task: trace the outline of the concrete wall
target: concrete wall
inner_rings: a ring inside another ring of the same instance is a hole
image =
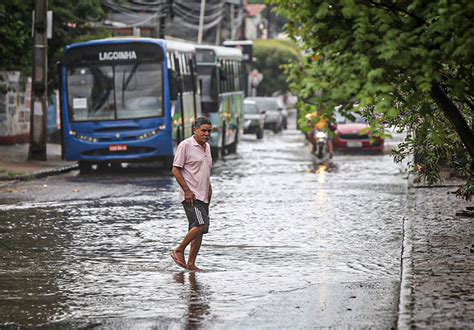
[[[31,78],[26,78],[26,83],[21,79],[21,75],[19,71],[0,71],[0,144],[8,144],[25,143],[29,141],[30,129],[31,90]]]

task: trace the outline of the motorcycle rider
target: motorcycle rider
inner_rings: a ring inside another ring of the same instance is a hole
[[[316,111],[306,115],[307,124],[310,129],[306,134],[306,138],[309,140],[312,145],[312,153],[316,152],[316,140],[315,136],[317,131],[321,131],[326,132],[328,137],[327,141],[327,145],[330,159],[333,157],[333,141],[335,137],[335,132],[337,125],[333,122],[335,121],[333,117],[328,118],[325,114],[320,114]]]

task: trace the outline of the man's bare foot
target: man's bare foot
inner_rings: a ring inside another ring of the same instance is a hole
[[[187,265],[186,269],[190,271],[201,272],[205,271],[204,270],[197,267],[198,266],[192,265]]]
[[[184,257],[184,253],[182,252],[177,252],[176,250],[172,250],[170,255],[174,262],[179,266],[183,268],[187,268],[186,265],[186,263]]]

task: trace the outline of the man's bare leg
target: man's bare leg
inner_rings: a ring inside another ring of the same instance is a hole
[[[185,265],[186,263],[184,255],[184,252],[186,248],[198,235],[202,235],[203,227],[205,226],[201,226],[197,227],[194,227],[190,229],[186,235],[183,240],[174,251],[179,258],[184,262]]]
[[[195,269],[195,263],[202,241],[203,234],[200,235],[196,236],[192,242],[191,241],[191,246],[188,259],[187,268],[191,270]]]

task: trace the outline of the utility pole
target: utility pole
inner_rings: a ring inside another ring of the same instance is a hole
[[[202,43],[204,23],[204,17],[206,2],[206,0],[201,0],[200,11],[199,26],[197,43],[200,44]]]
[[[231,35],[231,40],[235,40],[235,30],[236,32],[235,25],[235,19],[234,4],[231,3],[230,6],[230,17]]]
[[[166,16],[164,16],[159,18],[159,31],[158,38],[164,39],[165,37]]]
[[[32,82],[31,110],[30,117],[30,135],[29,160],[38,160],[47,161],[46,147],[47,133],[47,24],[47,11],[48,5],[47,0],[35,0],[34,24],[33,28],[34,34],[33,59]]]

